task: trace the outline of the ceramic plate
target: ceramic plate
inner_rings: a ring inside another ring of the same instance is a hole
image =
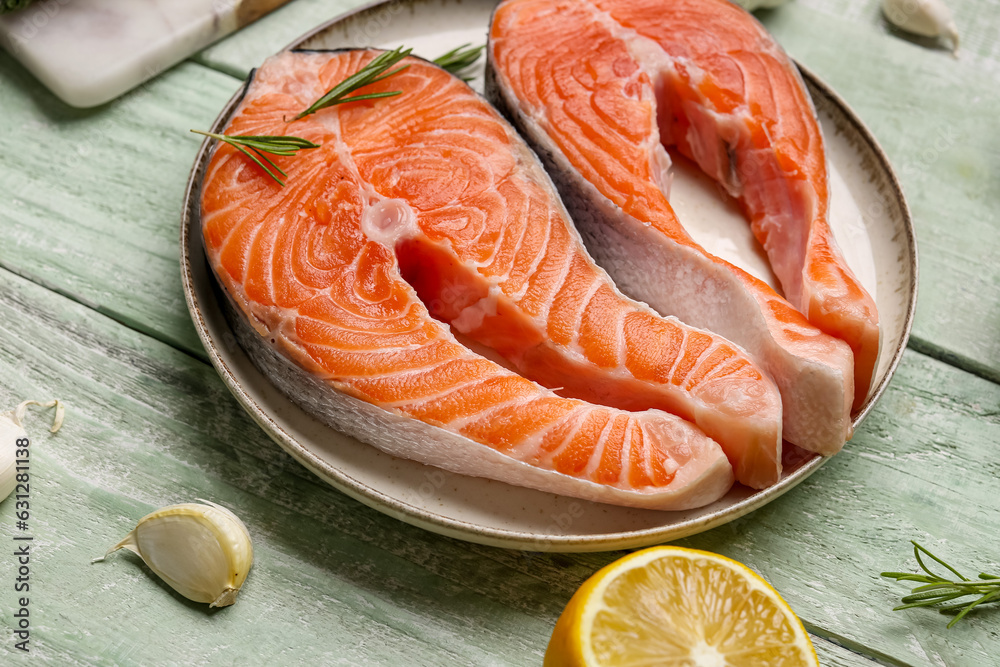
[[[818,469],[826,459],[806,454],[786,458],[786,471],[778,484],[757,493],[739,485],[711,506],[684,512],[648,511],[587,502],[482,479],[462,476],[385,454],[323,425],[288,400],[259,372],[237,344],[220,308],[218,291],[204,257],[198,215],[200,185],[209,150],[203,145],[196,159],[186,194],[181,241],[184,288],[194,324],[222,380],[261,427],[297,460],[339,490],[391,516],[439,533],[484,544],[541,551],[595,551],[643,546],[680,538],[729,522],[779,497]],[[917,263],[913,228],[900,187],[882,150],[847,105],[813,74],[803,70],[827,141],[832,193],[831,225],[850,265],[877,301],[884,338],[875,388],[854,422],[857,428],[886,387],[906,345],[915,304]],[[405,44],[424,57],[433,58],[462,43],[484,44],[493,0],[418,0],[377,3],[329,21],[290,44],[288,48],[392,47]],[[714,183],[681,158],[677,158],[670,200],[694,237],[712,252],[735,263],[774,285],[774,277],[738,209],[720,193]],[[238,102],[241,90],[220,113],[212,131],[221,131]],[[481,89],[483,79],[478,75],[471,85]]]

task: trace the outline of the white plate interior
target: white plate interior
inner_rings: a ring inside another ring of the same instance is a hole
[[[535,550],[580,551],[635,547],[672,540],[726,523],[778,497],[817,469],[824,461],[815,455],[788,466],[781,482],[757,494],[739,485],[715,504],[685,512],[661,512],[598,504],[451,473],[411,461],[397,459],[335,431],[309,416],[273,387],[244,354],[220,311],[213,282],[204,258],[197,216],[199,183],[207,152],[204,145],[192,173],[182,228],[182,259],[186,294],[195,325],[224,381],[255,420],[287,451],[329,483],[365,503],[398,518],[443,534],[492,545]],[[855,422],[864,418],[892,374],[908,336],[916,290],[916,251],[911,222],[901,192],[880,149],[839,98],[805,72],[827,142],[832,194],[831,226],[851,267],[877,300],[883,332],[882,351],[874,392]],[[414,53],[431,59],[463,43],[484,44],[493,0],[418,0],[376,4],[311,32],[292,44],[291,48],[395,47],[401,44],[414,47]],[[676,155],[671,201],[688,230],[706,248],[776,286],[767,261],[738,209],[692,164]],[[235,97],[217,120],[216,131],[223,126],[235,105]],[[481,90],[480,75],[471,85]]]

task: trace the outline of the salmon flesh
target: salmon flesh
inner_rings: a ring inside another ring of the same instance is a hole
[[[504,0],[495,11],[488,45],[487,96],[502,110],[545,162],[592,254],[625,293],[687,323],[719,333],[745,348],[771,376],[780,390],[784,408],[784,436],[788,441],[821,454],[834,454],[851,435],[851,409],[860,407],[869,391],[879,351],[878,315],[873,301],[848,268],[836,246],[828,224],[829,192],[823,141],[810,98],[794,65],[753,16],[725,0]],[[668,202],[670,160],[664,146],[676,146],[739,201],[780,282],[786,298],[746,272],[704,251],[689,235]]]
[[[364,88],[364,93],[402,91],[398,96],[336,105],[295,121],[295,115],[380,53],[372,49],[325,52],[284,52],[269,59],[254,74],[225,132],[229,135],[294,135],[320,144],[320,148],[273,159],[288,174],[284,189],[231,145],[218,144],[207,167],[201,194],[202,229],[207,258],[238,320],[241,338],[253,359],[285,393],[330,425],[386,452],[462,473],[601,502],[668,510],[699,507],[721,498],[735,478],[757,488],[774,483],[780,477],[782,412],[778,389],[747,353],[721,336],[691,327],[624,296],[590,257],[542,166],[509,124],[461,80],[425,60],[406,58],[407,70]]]

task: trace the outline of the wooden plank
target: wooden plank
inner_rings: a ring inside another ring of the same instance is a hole
[[[0,134],[0,183],[0,223],[6,235],[0,246],[0,265],[63,293],[129,325],[192,353],[203,354],[186,311],[180,282],[178,228],[184,187],[200,138],[188,132],[188,128],[207,128],[239,83],[228,76],[190,63],[182,64],[122,98],[92,111],[75,110],[61,103],[8,56],[0,52],[0,97],[6,131]]]
[[[880,663],[870,658],[845,648],[821,637],[811,635],[810,639],[812,640],[820,664],[824,667],[874,667]]]
[[[996,326],[982,326],[982,322],[1000,323],[1000,264],[993,260],[1000,251],[1000,190],[991,185],[1000,180],[1000,145],[987,129],[995,126],[994,114],[1000,103],[1000,51],[995,35],[1000,31],[1000,12],[987,0],[967,0],[954,4],[962,26],[968,34],[966,53],[957,62],[945,51],[925,48],[888,29],[880,13],[878,0],[803,0],[758,15],[790,53],[826,81],[850,103],[884,146],[901,180],[916,221],[921,260],[921,292],[913,339],[916,348],[983,376],[1000,382],[1000,337],[995,335]],[[342,0],[298,0],[196,56],[201,63],[241,76],[299,35],[353,4]]]
[[[45,415],[32,414],[32,521],[37,557],[32,615],[36,653],[58,664],[149,664],[167,655],[180,664],[263,662],[407,664],[538,664],[554,620],[578,584],[620,553],[574,555],[521,553],[443,538],[388,518],[315,481],[263,435],[227,393],[211,367],[34,284],[0,270],[0,375],[9,381],[0,390],[0,407],[27,397],[59,397],[68,402],[66,426],[56,437],[44,432]],[[912,568],[906,540],[916,537],[969,568],[996,562],[995,443],[1000,437],[1000,387],[910,351],[889,393],[847,449],[789,495],[734,523],[683,542],[739,558],[769,579],[818,635],[891,664],[986,665],[1000,650],[1000,638],[992,629],[997,611],[987,611],[947,633],[940,616],[927,611],[889,612],[903,588],[876,576],[883,568]],[[236,509],[254,536],[257,562],[237,605],[216,613],[179,600],[126,553],[92,566],[88,562],[127,532],[138,518],[157,506],[204,497]],[[841,649],[819,644],[841,664],[866,664]],[[10,508],[0,516],[1,533],[10,537]]]

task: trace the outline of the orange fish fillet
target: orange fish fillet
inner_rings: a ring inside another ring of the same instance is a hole
[[[850,409],[867,395],[878,350],[877,314],[873,303],[841,260],[827,225],[827,176],[821,136],[810,102],[793,65],[752,17],[725,0],[597,0],[593,1],[507,0],[496,9],[490,35],[487,92],[544,159],[593,255],[627,293],[689,323],[718,332],[746,348],[777,382],[784,405],[784,436],[791,442],[826,455],[838,451],[851,432]],[[675,144],[740,200],[792,304],[761,281],[706,252],[689,237],[667,200],[670,160],[662,146]]]
[[[603,271],[592,263],[536,158],[497,113],[460,80],[428,63],[409,57],[407,70],[366,88],[363,92],[402,91],[397,97],[338,105],[297,121],[287,120],[377,55],[374,51],[279,53],[259,68],[225,134],[298,135],[322,146],[275,162],[289,174],[283,189],[232,147],[219,145],[207,169],[202,192],[203,233],[209,262],[242,317],[269,346],[258,355],[284,390],[333,425],[388,452],[460,472],[605,502],[664,509],[688,508],[712,502],[728,490],[734,475],[723,448],[751,484],[772,484],[780,471],[781,409],[777,389],[743,351],[719,337],[661,316],[620,294]],[[489,359],[459,342],[455,334],[491,349]],[[266,360],[272,349],[296,363],[293,369]],[[306,376],[301,387],[282,375]],[[560,388],[561,396],[537,383]]]

